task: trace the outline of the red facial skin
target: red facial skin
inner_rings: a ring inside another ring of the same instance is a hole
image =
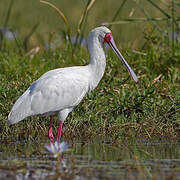
[[[108,45],[111,40],[112,38],[112,33],[106,33],[104,38],[104,42],[108,43]]]

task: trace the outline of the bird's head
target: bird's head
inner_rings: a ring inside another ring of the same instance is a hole
[[[136,81],[137,83],[138,79],[136,75],[129,65],[128,64],[116,46],[116,45],[113,38],[111,31],[106,27],[104,26],[100,26],[102,27],[98,27],[91,31],[91,34],[92,32],[93,36],[97,36],[99,40],[102,44],[105,43],[107,43],[112,49],[123,63],[127,69],[134,80],[135,81]]]

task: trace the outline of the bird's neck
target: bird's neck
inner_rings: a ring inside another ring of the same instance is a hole
[[[97,36],[93,37],[94,36],[90,36],[88,40],[88,49],[90,53],[90,64],[87,66],[89,66],[92,78],[91,82],[91,88],[93,89],[97,86],[99,82],[102,78],[105,70],[106,64],[106,58],[105,53],[103,47],[103,45],[99,40]]]

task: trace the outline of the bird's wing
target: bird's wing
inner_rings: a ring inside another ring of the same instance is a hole
[[[64,73],[56,75],[43,78],[37,81],[30,87],[31,103],[31,109],[34,115],[35,114],[43,114],[49,112],[58,111],[65,108],[69,107],[73,107],[79,104],[79,103],[87,92],[88,90],[88,79],[81,74],[79,73],[67,72],[69,73]]]
[[[89,82],[89,78],[88,71],[82,68],[64,68],[58,70],[50,71],[42,76],[32,84],[24,94],[17,100],[12,109],[8,119],[11,124],[16,123],[21,120],[28,116],[38,115],[42,115],[51,112],[55,112],[61,110],[65,108],[77,106],[88,91]]]

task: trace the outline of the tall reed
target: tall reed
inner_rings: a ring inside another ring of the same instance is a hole
[[[87,16],[89,11],[92,7],[96,0],[89,0],[82,14],[78,24],[77,32],[76,36],[75,45],[73,49],[73,56],[75,52],[77,47],[79,36],[80,38],[81,33],[83,33],[82,28],[83,27],[83,23],[85,23],[85,21],[87,18]]]
[[[8,9],[4,23],[3,29],[4,28],[6,32],[7,28],[7,27],[11,13],[14,1],[15,0],[11,0],[10,4],[9,5]],[[0,32],[0,49],[2,49],[3,45],[4,34],[3,33],[1,29]]]
[[[46,4],[56,10],[60,16],[63,20],[66,26],[66,30],[69,42],[71,43],[71,39],[70,41],[71,38],[70,33],[71,32],[69,23],[66,17],[62,11],[53,4],[49,2],[42,0],[40,0],[40,2]]]
[[[112,21],[113,22],[106,22],[102,24],[108,26],[123,24],[135,22],[151,22],[157,30],[164,34],[165,31],[159,24],[160,21],[164,21],[167,22],[167,30],[170,22],[171,26],[171,31],[172,36],[171,37],[172,41],[171,45],[172,57],[174,57],[175,53],[175,41],[174,37],[176,33],[176,29],[178,29],[178,24],[180,17],[176,17],[175,10],[175,6],[180,7],[180,3],[174,0],[172,0],[170,1],[171,11],[171,15],[158,5],[158,4],[151,0],[147,0],[148,4],[149,3],[158,11],[165,17],[158,17],[152,18],[146,10],[139,2],[134,0],[134,2],[143,13],[145,16],[146,17],[126,18],[120,18],[119,20],[115,21],[114,20],[117,16],[119,10],[122,9],[123,6],[126,1],[127,0],[124,0],[121,5],[119,9],[116,13]],[[167,36],[168,38],[170,37],[168,36]]]

